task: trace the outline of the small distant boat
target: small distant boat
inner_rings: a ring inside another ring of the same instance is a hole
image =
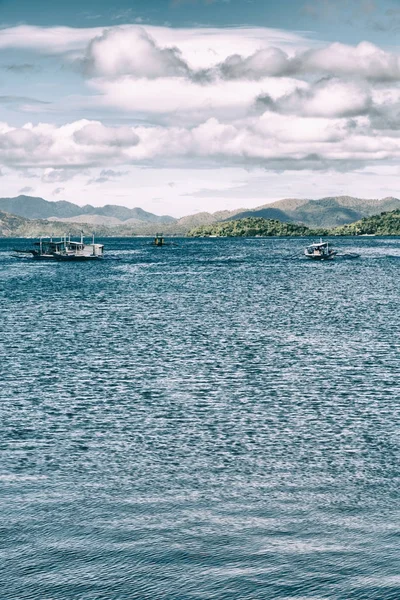
[[[69,262],[97,260],[103,258],[104,248],[102,244],[95,243],[93,235],[92,243],[85,243],[84,238],[82,233],[80,242],[75,241],[71,241],[70,236],[64,236],[59,240],[53,241],[52,237],[48,238],[41,237],[39,241],[34,243],[35,248],[24,250],[14,249],[15,254],[14,257],[32,258],[36,260],[61,261]]]
[[[332,260],[336,256],[337,252],[329,242],[323,242],[321,238],[319,243],[312,244],[305,249],[304,253],[306,257],[311,259],[318,260]]]
[[[152,243],[152,245],[159,247],[163,246],[165,245],[165,241],[164,237],[162,233],[156,233],[156,234]]]

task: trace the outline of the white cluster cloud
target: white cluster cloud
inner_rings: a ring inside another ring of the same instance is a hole
[[[3,123],[0,127],[0,147],[3,164],[16,167],[42,167],[46,170],[43,181],[52,182],[67,181],[69,170],[96,167],[107,168],[108,174],[117,172],[108,169],[111,165],[134,164],[196,164],[200,161],[209,164],[259,164],[275,169],[299,169],[310,168],[323,169],[330,165],[337,169],[348,169],[356,162],[362,163],[382,159],[398,159],[400,155],[400,136],[380,134],[373,130],[368,116],[350,118],[314,117],[278,113],[267,110],[261,115],[257,115],[232,123],[225,123],[213,118],[193,128],[170,126],[107,127],[98,122],[83,120],[59,127],[42,124],[13,129]]]
[[[386,115],[390,115],[390,122],[396,121],[397,112],[389,96],[394,96],[400,82],[400,56],[367,42],[352,46],[336,43],[305,48],[299,40],[275,39],[276,46],[272,46],[269,40],[256,36],[259,47],[247,45],[247,54],[228,53],[225,45],[225,54],[218,53],[205,59],[206,54],[203,47],[202,59],[196,63],[193,59],[194,53],[187,52],[188,37],[180,45],[172,46],[163,28],[153,28],[150,33],[140,26],[109,29],[96,36],[87,46],[82,63],[88,86],[96,94],[95,103],[105,109],[110,109],[168,126],[181,124],[189,128],[213,119],[232,124],[251,116],[254,112],[271,111],[284,115],[319,118],[337,118],[370,115],[374,120],[374,127],[387,127]],[[215,41],[215,32],[206,43],[202,32],[202,45]]]
[[[357,77],[372,81],[400,81],[400,57],[396,54],[385,51],[369,42],[362,42],[355,46],[351,46],[339,43],[333,43],[322,48],[310,49],[291,56],[279,48],[270,47],[259,50],[250,56],[232,55],[216,67],[215,72],[228,79],[238,78],[243,79],[261,79],[266,76],[292,76],[301,78],[309,75],[318,74],[332,76]]]
[[[399,55],[383,50],[371,43],[363,41],[356,46],[351,46],[338,43],[334,43],[324,48],[307,51],[300,57],[299,65],[303,72],[308,73],[316,72],[329,74],[334,76],[357,77],[364,78],[371,81],[400,81],[400,59]]]
[[[74,133],[73,137],[76,142],[87,146],[107,146],[128,147],[137,145],[139,142],[139,138],[131,128],[126,126],[118,127],[107,127],[99,123],[88,123]]]
[[[65,168],[83,168],[100,165],[130,161],[133,149],[139,144],[139,138],[133,128],[125,126],[119,127],[106,127],[102,123],[82,120],[58,127],[54,125],[40,123],[36,125],[28,124],[23,127],[13,127],[5,123],[0,123],[0,157],[3,163],[10,166],[25,167],[41,166],[47,169],[43,175],[44,181],[53,182],[65,181],[70,178]]]
[[[141,26],[108,29],[90,42],[86,50],[84,62],[88,75],[114,79],[120,76],[130,76],[134,78],[149,78],[182,77],[207,83],[220,78],[224,79],[259,80],[268,77],[290,76],[300,78],[317,73],[330,76],[353,76],[375,81],[398,81],[400,77],[400,58],[397,54],[386,51],[368,42],[361,42],[356,46],[334,43],[319,48],[297,49],[267,45],[263,45],[248,54],[231,53],[221,61],[209,57],[208,66],[201,68],[192,66],[178,46],[163,46]]]
[[[141,26],[130,29],[124,28],[120,29],[116,28],[107,30],[90,42],[85,55],[84,64],[86,72],[91,76],[97,76],[109,78],[114,78],[125,75],[130,75],[137,78],[145,77],[151,79],[161,77],[188,76],[189,68],[186,62],[182,59],[180,51],[176,47],[162,48],[155,41]]]
[[[258,50],[249,56],[243,56],[239,54],[234,54],[228,57],[214,69],[215,75],[219,75],[226,79],[261,79],[268,76],[281,76],[290,75],[293,70],[291,65],[291,61],[288,56],[283,50],[273,47],[269,47]]]
[[[372,94],[368,87],[360,82],[346,82],[336,78],[319,80],[315,84],[302,88],[298,88],[274,101],[269,95],[258,97],[260,105],[284,114],[290,114],[313,117],[333,118],[357,116],[365,114],[372,110],[373,104]]]
[[[244,117],[251,112],[259,95],[267,94],[276,99],[295,90],[307,87],[304,82],[283,78],[278,79],[270,78],[259,82],[249,81],[244,86],[241,80],[227,81],[215,81],[211,86],[181,78],[162,78],[155,80],[145,79],[137,80],[127,77],[121,77],[116,80],[100,79],[92,80],[89,85],[96,93],[96,104],[129,115],[133,115],[158,122],[193,125],[213,117],[231,121]]]

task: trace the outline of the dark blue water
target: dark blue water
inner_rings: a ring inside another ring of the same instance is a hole
[[[12,259],[8,251],[18,242],[0,241],[0,366],[1,388],[0,421],[0,595],[2,600],[134,600],[268,599],[396,600],[400,598],[399,408],[400,386],[400,239],[357,238],[337,241],[338,245],[361,254],[360,259],[318,264],[300,257],[306,240],[287,239],[221,240],[179,240],[177,247],[152,248],[143,240],[105,240],[107,259],[97,264],[36,263]]]

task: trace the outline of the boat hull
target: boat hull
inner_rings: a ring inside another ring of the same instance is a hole
[[[32,259],[36,261],[54,261],[55,259],[55,257],[51,254],[37,254],[33,253],[32,255]]]
[[[305,257],[311,260],[323,261],[324,260],[332,260],[335,258],[335,254],[328,255],[322,256],[324,255],[313,255],[305,254]]]
[[[53,257],[56,261],[67,262],[84,262],[96,260],[100,260],[104,257],[101,256],[97,256],[93,255],[86,256],[82,255],[83,256],[75,255],[56,255]]]

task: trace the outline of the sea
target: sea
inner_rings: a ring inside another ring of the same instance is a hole
[[[334,261],[314,262],[302,257],[306,238],[206,239],[173,239],[168,247],[156,248],[145,238],[104,239],[105,260],[85,264],[39,262],[13,258],[11,249],[29,247],[31,240],[0,240],[0,599],[10,600],[400,600],[400,238],[358,237],[334,240],[340,255]]]

